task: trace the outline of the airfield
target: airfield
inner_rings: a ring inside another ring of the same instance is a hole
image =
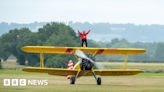
[[[46,92],[121,92],[147,92],[164,92],[164,73],[161,71],[164,71],[164,64],[160,63],[145,63],[129,63],[129,67],[137,67],[141,69],[145,69],[146,73],[142,73],[137,75],[131,76],[109,76],[103,77],[102,75],[102,86],[96,85],[95,79],[92,76],[88,77],[82,77],[78,79],[77,80],[75,85],[70,85],[68,80],[66,80],[66,77],[54,76],[42,73],[30,73],[21,71],[22,66],[21,68],[19,65],[19,68],[14,70],[0,70],[0,92]],[[29,79],[33,79],[48,80],[48,85],[42,86],[27,86],[21,87],[23,86],[11,87],[4,87],[3,84],[3,79],[6,79],[4,78],[14,79],[12,78],[22,79],[20,78]],[[119,66],[121,66],[122,63],[101,63],[99,64],[105,65],[106,68],[111,68],[111,67],[115,68]],[[14,64],[5,64],[4,63],[5,67],[12,65],[12,68]]]

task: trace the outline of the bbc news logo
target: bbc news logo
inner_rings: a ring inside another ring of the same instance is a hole
[[[35,86],[44,86],[48,85],[48,80],[34,80],[20,79],[4,79],[3,81],[3,85],[6,86],[26,86],[30,85]]]

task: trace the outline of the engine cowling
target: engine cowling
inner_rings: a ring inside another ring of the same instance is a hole
[[[90,61],[86,59],[82,59],[81,66],[81,70],[91,70],[93,66],[93,65]]]

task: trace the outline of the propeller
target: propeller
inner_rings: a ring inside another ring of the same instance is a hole
[[[79,57],[82,58],[89,60],[89,58],[80,50],[76,50],[75,54]]]
[[[103,69],[103,66],[101,66],[97,64],[96,63],[95,61],[88,57],[85,53],[80,50],[76,50],[75,53],[79,58],[83,58],[89,60],[93,65],[94,63],[94,66],[98,69]],[[80,61],[80,63],[81,63],[81,62]]]

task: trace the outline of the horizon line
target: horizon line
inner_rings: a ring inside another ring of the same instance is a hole
[[[154,24],[156,23],[152,24],[138,23],[126,22],[128,23],[123,23],[109,22],[104,22],[106,21],[102,22],[104,21],[100,22],[96,22],[84,21],[73,21],[69,20],[71,21],[38,21],[24,22],[14,22],[16,21],[12,22],[14,21],[10,22],[4,21],[0,21],[0,23],[15,24],[13,23],[20,24],[25,24],[38,23],[50,23],[54,22],[67,24],[72,23],[83,23],[96,24],[102,23],[113,24],[127,24],[140,25],[159,25],[164,26],[164,24]]]

